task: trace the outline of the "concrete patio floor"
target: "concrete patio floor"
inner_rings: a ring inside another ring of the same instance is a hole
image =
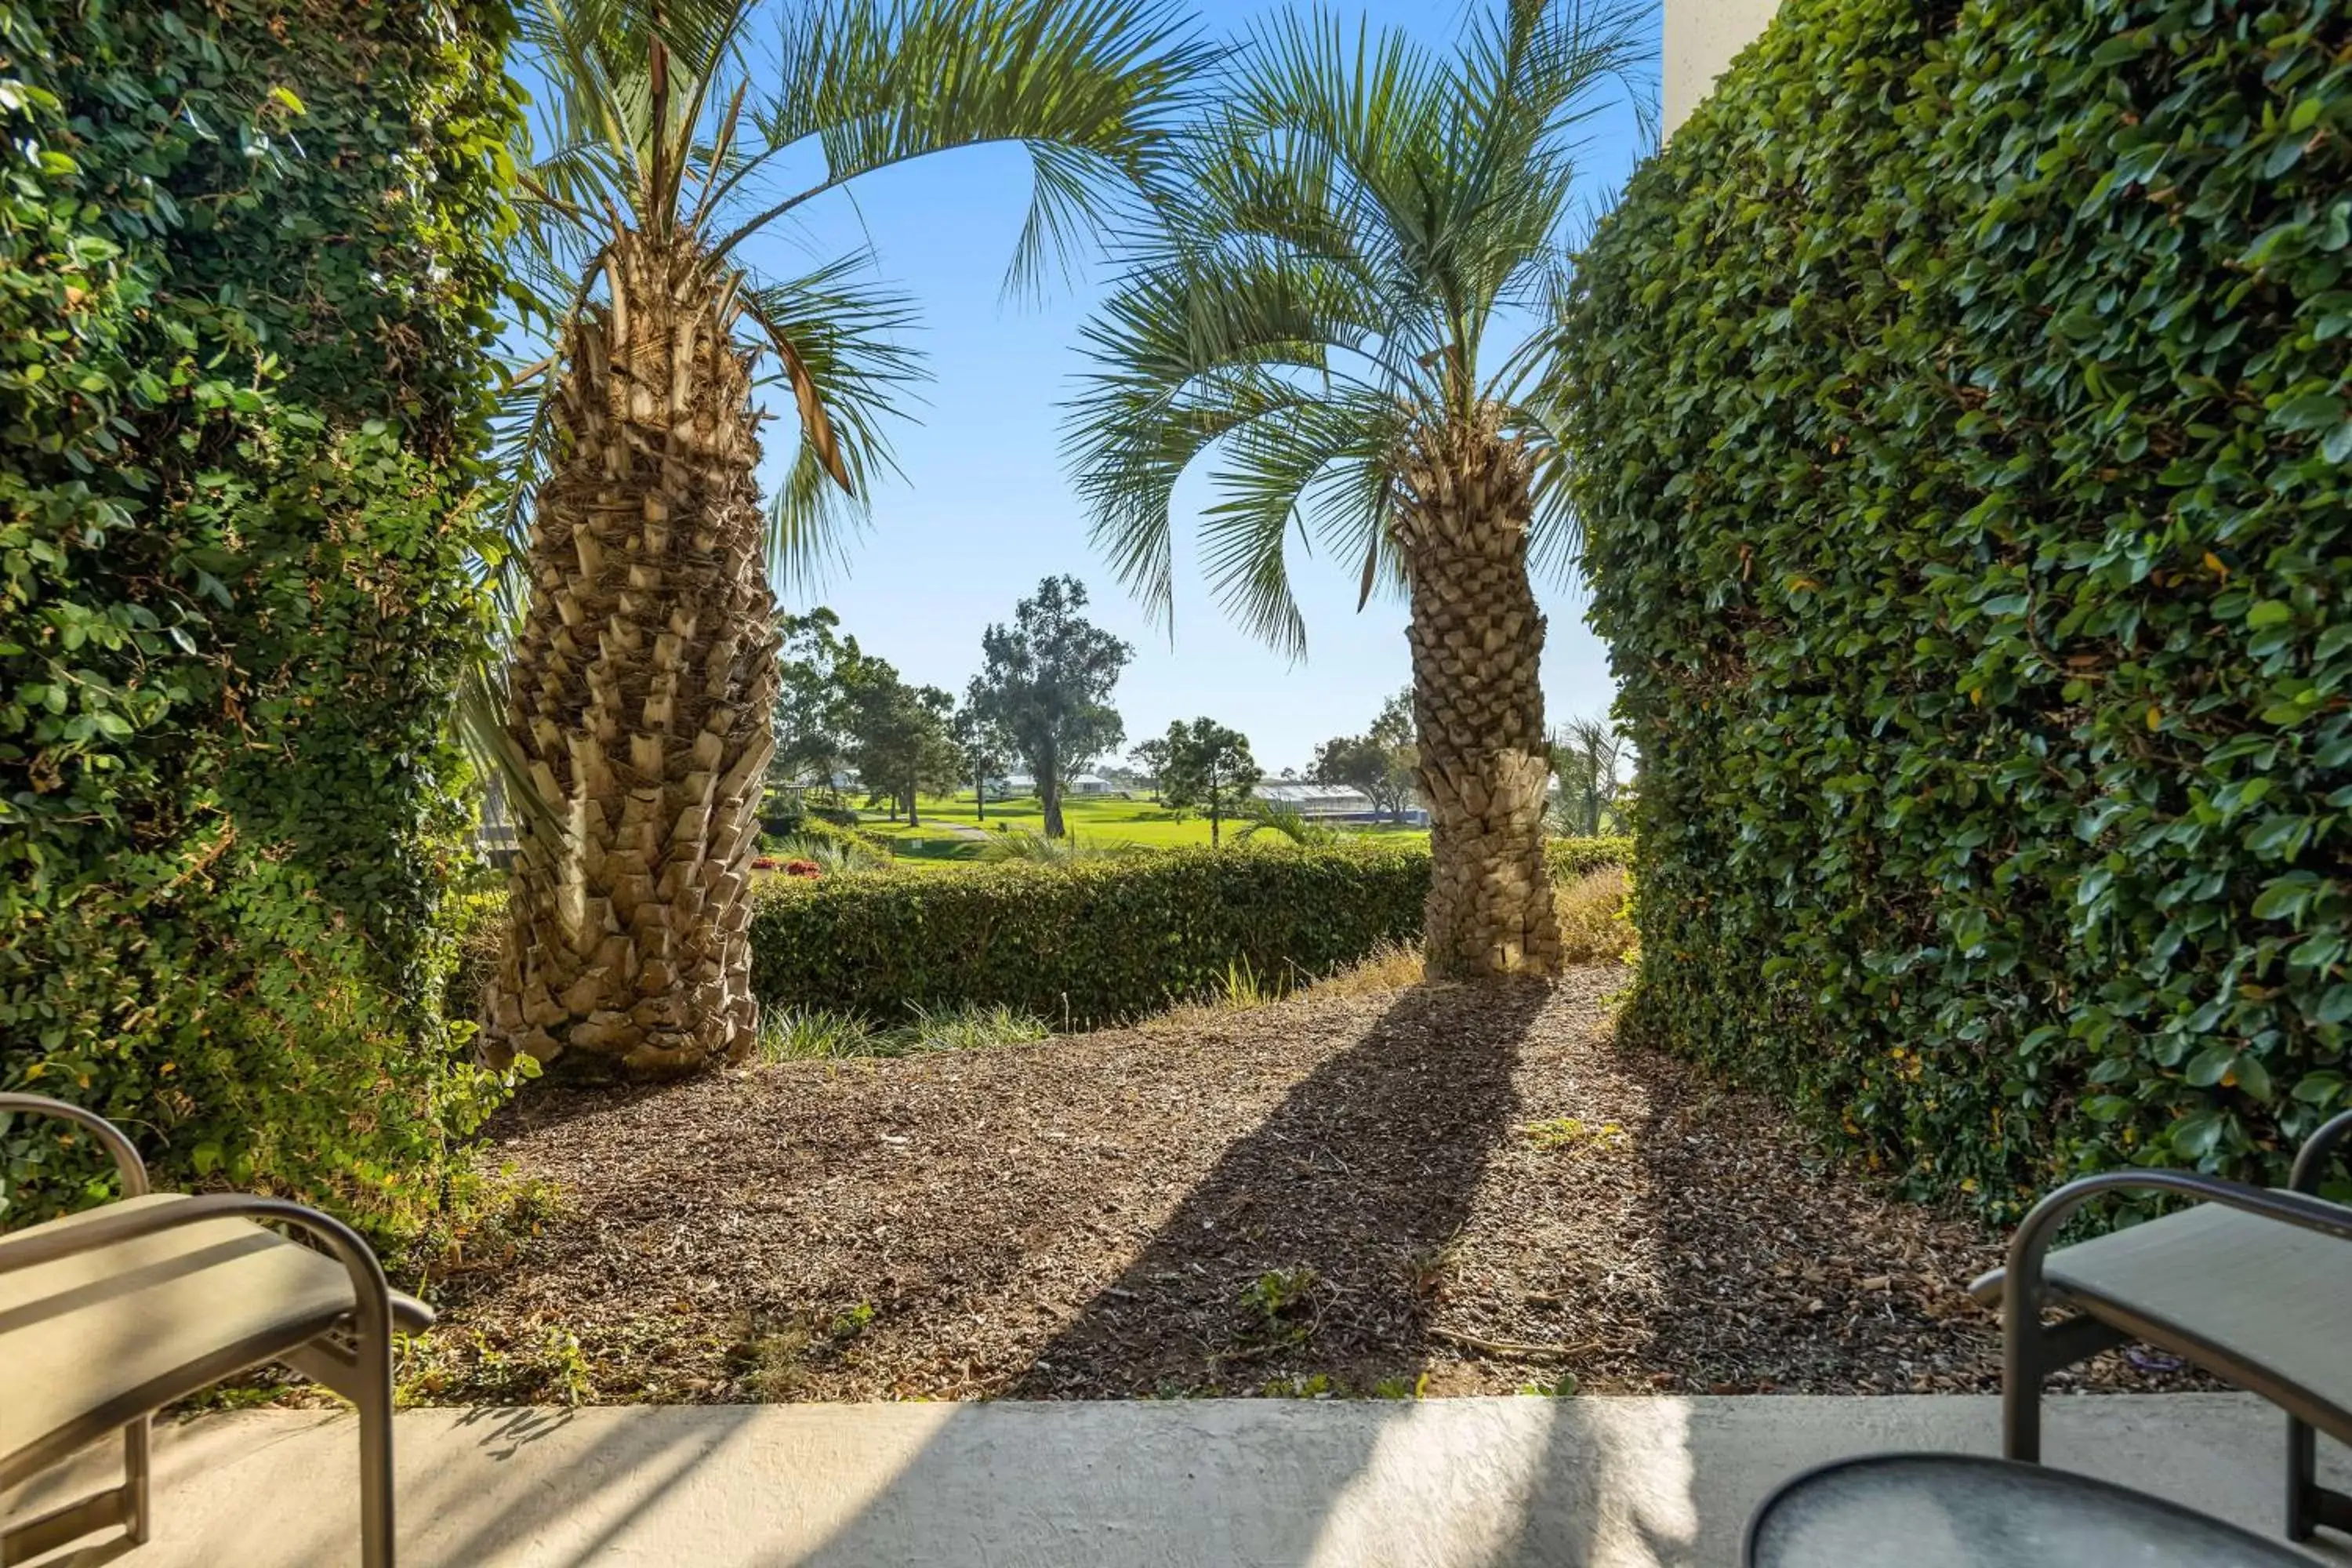
[[[1643,1568],[1735,1563],[1743,1519],[1776,1481],[1798,1468],[1848,1453],[1904,1448],[1994,1450],[1996,1402],[1983,1397],[1456,1398],[1423,1403],[1247,1401],[416,1410],[397,1417],[404,1563],[412,1568],[572,1568],[582,1563],[792,1568],[906,1564],[1020,1568]],[[119,1555],[92,1549],[53,1561],[142,1568],[315,1568],[352,1559],[354,1432],[347,1416],[265,1410],[204,1417],[158,1433],[158,1535],[147,1547]],[[2234,1395],[2053,1398],[2045,1439],[2051,1460],[2151,1491],[2270,1534],[2277,1529],[2284,1420],[2266,1405]],[[110,1475],[110,1455],[92,1455],[0,1502],[0,1511],[37,1509]],[[2343,1485],[2345,1453],[2326,1445],[2323,1462]],[[2339,1542],[2321,1561],[2352,1563]]]

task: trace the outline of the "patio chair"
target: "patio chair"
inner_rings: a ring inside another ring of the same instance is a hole
[[[2352,1111],[2324,1124],[2299,1152],[2285,1191],[2258,1189],[2192,1173],[2150,1169],[2110,1172],[2078,1180],[2042,1199],[2019,1226],[2005,1267],[1973,1282],[1971,1293],[2003,1314],[2003,1454],[2013,1460],[2040,1460],[2040,1393],[2045,1376],[2110,1347],[2136,1340],[2156,1345],[2280,1406],[2288,1414],[2285,1534],[2307,1542],[2320,1525],[2352,1532],[2352,1497],[2321,1487],[2315,1479],[2315,1430],[2352,1444],[2352,1208],[2315,1195],[2332,1152],[2352,1130]],[[2200,1201],[2162,1217],[2055,1250],[2050,1247],[2066,1219],[2086,1200],[2118,1190],[2170,1194]],[[2054,1306],[2070,1315],[2045,1326],[2042,1311]]]
[[[358,1407],[362,1556],[364,1568],[394,1568],[392,1333],[421,1331],[434,1318],[424,1305],[390,1289],[375,1256],[357,1235],[335,1218],[285,1200],[257,1195],[152,1194],[134,1146],[118,1128],[90,1111],[37,1095],[0,1093],[0,1116],[26,1113],[65,1120],[90,1131],[115,1160],[123,1197],[105,1205],[0,1237],[0,1490],[15,1486],[116,1430],[123,1436],[124,1482],[0,1531],[0,1567],[26,1562],[94,1531],[120,1527],[129,1543],[144,1542],[150,1532],[150,1431],[153,1412],[238,1372],[274,1359],[343,1394]],[[312,1237],[323,1251],[291,1240],[259,1222],[286,1225]]]

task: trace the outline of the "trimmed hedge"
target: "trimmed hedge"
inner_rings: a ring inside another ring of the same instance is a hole
[[[487,632],[478,560],[493,538],[469,502],[486,443],[514,89],[499,64],[510,23],[499,0],[363,0],[326,7],[254,0],[47,5],[0,0],[0,1085],[75,1100],[131,1128],[163,1182],[260,1186],[320,1202],[389,1237],[438,1199],[453,1146],[499,1092],[435,1003],[455,952],[438,907],[450,878],[471,863],[447,699]],[[0,1125],[0,1212],[11,1226],[75,1205],[112,1187],[101,1152],[50,1122]]]
[[[1076,1028],[1124,1022],[1214,992],[1242,965],[1262,981],[1323,974],[1365,957],[1384,942],[1410,942],[1417,937],[1431,870],[1426,847],[1373,845],[1322,848],[1174,849],[1112,859],[980,865],[935,875],[856,874],[810,881],[771,879],[753,916],[754,987],[763,1005],[819,1006],[892,1021],[913,1006],[1005,1005]],[[1557,840],[1549,847],[1555,873],[1572,875],[1622,862],[1629,846],[1623,839]]]
[[[1631,188],[1584,257],[1566,325],[1570,414],[1594,602],[1643,765],[1635,874],[1645,967],[1627,1026],[1769,1087],[1921,1194],[1964,1194],[2000,1215],[2056,1179],[2111,1165],[2177,1163],[2275,1183],[2297,1139],[2347,1100],[2352,875],[2352,20],[2340,0],[1793,0]]]

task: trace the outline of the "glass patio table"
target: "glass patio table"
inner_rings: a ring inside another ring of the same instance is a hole
[[[2065,1471],[1978,1456],[1888,1453],[1838,1461],[1792,1477],[1759,1505],[1748,1524],[1741,1562],[1749,1568],[2313,1568],[2311,1558],[2164,1500]]]

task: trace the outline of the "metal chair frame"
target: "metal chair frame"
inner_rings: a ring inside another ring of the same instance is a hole
[[[357,1408],[360,1437],[362,1559],[363,1568],[395,1568],[392,1414],[394,1311],[388,1280],[372,1249],[351,1227],[323,1213],[280,1198],[220,1193],[121,1213],[104,1213],[68,1229],[0,1237],[0,1274],[207,1221],[234,1217],[288,1225],[315,1239],[350,1275],[355,1304],[350,1321],[273,1357],[350,1399]],[[123,1483],[68,1503],[0,1532],[0,1568],[29,1561],[90,1532],[119,1525],[132,1545],[148,1541],[152,1524],[152,1407],[123,1426]],[[147,1173],[131,1140],[106,1120],[79,1107],[38,1095],[0,1092],[0,1114],[26,1113],[63,1120],[90,1131],[113,1158],[126,1198],[150,1193]],[[103,1426],[89,1433],[71,1426],[0,1458],[0,1473],[36,1455],[69,1453],[105,1435]]]
[[[2166,1193],[2225,1205],[2352,1242],[2352,1209],[2317,1196],[2322,1175],[2337,1144],[2352,1134],[2352,1110],[2325,1123],[2300,1150],[2285,1192],[2259,1189],[2193,1173],[2153,1169],[2109,1172],[2076,1180],[2043,1198],[2021,1223],[2011,1243],[2005,1269],[1976,1282],[1979,1296],[2000,1289],[2003,1328],[2003,1454],[2011,1459],[2039,1463],[2041,1385],[2048,1375],[2106,1349],[2137,1339],[2173,1350],[2230,1383],[2263,1396],[2287,1412],[2285,1535],[2294,1542],[2309,1541],[2320,1525],[2352,1533],[2352,1497],[2318,1485],[2315,1473],[2315,1430],[2352,1445],[2352,1432],[2336,1411],[2315,1401],[2308,1392],[2223,1347],[2171,1325],[2106,1302],[2065,1304],[2081,1309],[2057,1324],[2043,1325],[2045,1258],[2063,1223],[2089,1199],[2117,1191]]]

